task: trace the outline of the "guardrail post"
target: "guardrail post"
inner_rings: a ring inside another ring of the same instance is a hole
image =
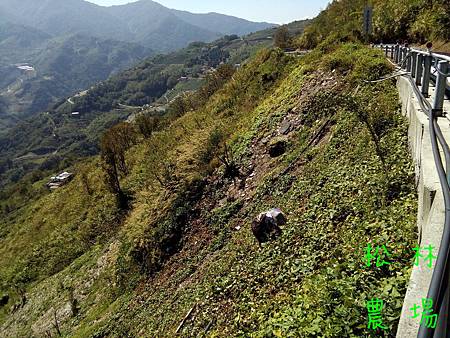
[[[394,59],[396,64],[400,63],[399,62],[400,51],[400,47],[401,46],[397,45],[395,47],[395,59]]]
[[[407,68],[407,64],[406,60],[408,51],[408,48],[406,47],[403,48],[402,61],[402,68],[406,70]]]
[[[392,45],[390,49],[391,55],[391,59],[394,60],[395,52],[395,47],[393,46]]]
[[[412,67],[412,56],[411,54],[408,58],[407,56],[406,65],[406,70],[410,73],[411,73]],[[409,53],[409,49],[407,49],[407,53]]]
[[[416,82],[415,82],[418,86],[422,84],[423,65],[423,56],[422,54],[418,54],[417,56],[417,60],[416,77]]]
[[[405,49],[404,47],[400,47],[400,56],[399,63],[401,64],[401,68],[404,68],[405,63],[404,62]]]
[[[385,48],[385,54],[387,58],[388,56],[389,46],[386,45]]]
[[[431,70],[432,58],[430,55],[426,55],[425,57],[424,55],[424,67],[423,74],[422,89],[422,93],[425,97],[429,97],[429,89],[431,74]]]
[[[436,80],[436,88],[433,106],[433,110],[436,112],[436,116],[443,116],[443,110],[445,94],[447,78],[445,74],[447,74],[448,70],[448,65],[449,65],[448,61],[441,61],[437,62],[437,66],[438,72]]]
[[[411,51],[411,60],[412,62],[410,72],[411,70],[411,75],[414,79],[416,77],[417,65],[417,61],[418,53],[413,51],[412,53]]]

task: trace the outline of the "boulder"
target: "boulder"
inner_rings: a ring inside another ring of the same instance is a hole
[[[281,235],[281,230],[280,226],[286,224],[287,219],[283,212],[279,208],[275,208],[260,214],[256,217],[252,223],[252,231],[259,244],[260,245],[271,240],[276,238]]]
[[[261,142],[263,145],[267,145],[268,144],[270,140],[270,136],[266,136],[268,137],[264,137],[261,141]]]
[[[292,128],[292,124],[288,121],[284,121],[281,125],[279,131],[280,134],[285,135],[289,134],[291,132]]]
[[[274,218],[278,226],[284,225],[287,223],[287,219],[284,213],[278,208],[274,208],[267,212],[266,213],[267,216]]]

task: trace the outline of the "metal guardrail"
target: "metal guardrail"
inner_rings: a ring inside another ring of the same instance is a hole
[[[407,76],[416,94],[422,109],[428,115],[433,155],[444,197],[445,209],[445,222],[439,251],[428,292],[427,298],[433,300],[433,313],[439,314],[439,319],[435,329],[427,328],[426,323],[421,323],[417,338],[446,337],[450,336],[449,303],[450,263],[450,149],[443,135],[438,123],[438,118],[445,116],[444,107],[445,96],[450,94],[448,83],[450,56],[440,54],[436,54],[431,51],[431,44],[427,51],[398,45],[383,45],[379,46],[385,53],[402,71],[399,75]],[[430,87],[434,83],[434,97],[430,98]],[[442,159],[439,147],[441,147],[445,160],[445,166]],[[432,99],[431,104],[426,98]]]

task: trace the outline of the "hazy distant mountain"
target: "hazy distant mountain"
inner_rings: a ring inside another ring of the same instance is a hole
[[[32,27],[54,36],[79,33],[103,38],[135,42],[159,51],[178,49],[194,41],[209,41],[226,34],[236,34],[241,35],[274,26],[267,23],[254,23],[249,21],[215,13],[203,14],[197,14],[169,9],[151,0],[143,0],[125,5],[108,7],[103,7],[81,0],[19,0],[1,0],[0,7],[0,16],[3,12],[15,23]]]
[[[165,52],[181,48],[195,41],[213,41],[221,36],[235,34],[240,35],[275,26],[267,23],[256,23],[233,17],[214,13],[206,14],[196,14],[170,9],[150,0],[144,0],[120,6],[102,7],[83,0],[0,0],[0,96],[3,112],[0,117],[0,125],[13,125],[18,117],[48,109],[48,105],[56,100],[73,94],[77,91],[89,87],[97,81],[104,80],[115,72],[123,69],[146,56],[150,56],[156,52]]]
[[[265,22],[260,22],[260,23],[248,21],[243,19],[231,16],[215,13],[199,14],[195,14],[185,11],[171,10],[175,15],[182,20],[191,24],[205,29],[217,31],[225,34],[232,35],[230,34],[244,35],[269,28],[276,26]]]
[[[0,48],[4,49],[13,47],[16,48],[33,48],[37,46],[47,39],[51,38],[51,35],[48,34],[29,27],[19,25],[11,24],[4,24],[0,26]]]
[[[58,99],[90,86],[96,82],[107,78],[115,72],[119,71],[151,54],[152,51],[137,44],[111,40],[107,40],[79,34],[54,37],[32,28],[18,25],[0,25],[0,95],[7,109],[9,117],[23,116],[46,109],[49,104]],[[20,65],[31,67],[21,69]]]
[[[115,21],[102,7],[80,0],[19,0],[0,0],[0,12],[6,13],[12,22],[38,29],[54,36],[77,33],[97,36],[121,38],[121,25],[117,25]]]
[[[127,31],[129,40],[139,43],[158,51],[164,51],[178,49],[193,41],[211,41],[225,34],[218,31],[214,31],[191,24],[181,19],[174,14],[173,11],[155,2],[147,0],[143,0],[137,2],[119,6],[106,7],[104,10],[116,19],[116,22],[125,22],[124,31]]]

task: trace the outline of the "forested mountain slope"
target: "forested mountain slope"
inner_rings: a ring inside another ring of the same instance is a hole
[[[253,34],[242,39],[235,36],[228,36],[211,43],[194,43],[182,50],[146,59],[130,69],[123,71],[77,95],[70,98],[64,98],[42,113],[20,121],[14,128],[0,136],[0,185],[19,179],[29,172],[37,169],[41,175],[49,175],[48,170],[61,168],[81,157],[97,154],[99,138],[104,130],[134,113],[142,111],[152,114],[161,115],[168,109],[168,102],[173,101],[184,92],[198,88],[208,75],[223,62],[233,65],[242,62],[262,47],[273,45],[273,39],[265,39],[253,41]],[[63,57],[65,65],[70,63],[72,53]],[[67,71],[76,71],[78,67],[69,67]],[[51,62],[52,57],[42,59],[47,63]],[[63,82],[71,81],[75,77],[67,77]],[[179,106],[183,103],[178,99],[175,103]],[[82,79],[70,83],[81,83]],[[73,112],[81,113],[74,117]],[[106,49],[112,46],[105,44]]]
[[[446,0],[415,0],[411,1],[395,0],[390,1],[382,0],[375,0],[371,2],[373,7],[373,33],[370,39],[375,42],[384,42],[388,43],[405,42],[424,43],[428,41],[450,40],[450,2]],[[310,48],[315,46],[332,33],[335,39],[352,37],[354,39],[362,39],[361,27],[363,20],[363,9],[367,2],[362,0],[343,0],[341,1],[333,1],[328,8],[315,18],[313,23],[299,40],[300,45]]]

